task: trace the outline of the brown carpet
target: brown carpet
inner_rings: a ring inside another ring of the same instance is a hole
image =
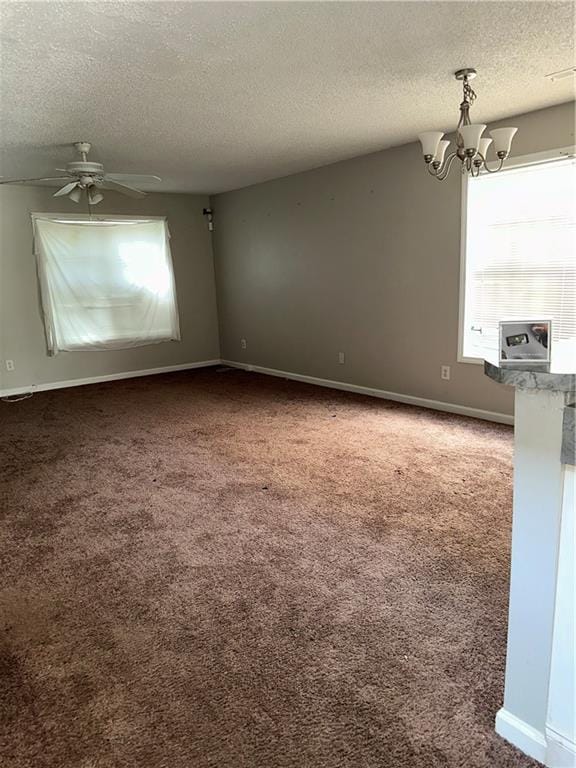
[[[0,765],[9,768],[525,768],[537,765],[494,735],[493,720],[502,700],[510,542],[512,433],[511,428],[241,372],[206,370],[41,393],[20,404],[0,403],[3,488],[0,612]]]

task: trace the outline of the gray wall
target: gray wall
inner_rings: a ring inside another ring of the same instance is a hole
[[[95,211],[110,214],[167,216],[171,237],[171,247],[174,264],[182,340],[125,350],[61,353],[54,357],[48,357],[39,305],[35,261],[32,251],[32,232],[30,212],[82,212],[82,208],[67,199],[52,197],[53,189],[25,186],[0,186],[0,389],[9,389],[37,384],[174,365],[219,358],[218,326],[211,241],[201,209],[208,204],[208,197],[177,194],[151,194],[142,200],[135,200],[109,192]],[[7,358],[15,361],[15,370],[7,373],[4,362]]]
[[[504,413],[512,413],[512,392],[484,378],[481,366],[457,362],[460,241],[460,179],[457,173],[442,184],[427,176],[419,145],[411,144],[213,197],[216,229],[214,239],[222,358]],[[574,143],[574,107],[570,103],[504,121],[520,127],[512,151],[518,156]],[[440,365],[452,365],[452,381],[441,381]],[[337,364],[338,351],[345,351],[346,365]],[[240,349],[240,337],[247,338],[247,350]]]
[[[512,392],[485,379],[480,366],[457,363],[460,236],[460,181],[457,174],[441,184],[426,176],[418,144],[411,144],[214,197],[216,231],[214,241],[219,314],[217,309],[211,241],[201,212],[208,198],[190,195],[152,194],[140,202],[108,192],[99,213],[166,215],[169,222],[183,341],[125,350],[47,355],[39,306],[30,217],[30,211],[79,212],[71,201],[53,198],[51,190],[40,187],[0,186],[0,390],[219,358],[218,318],[223,358],[492,411],[512,413]],[[574,106],[567,104],[515,118],[519,131],[513,150],[516,156],[574,143]],[[440,379],[440,364],[452,365],[452,379],[448,383]],[[13,358],[17,369],[8,374],[2,361]],[[336,361],[339,350],[346,353],[345,366]],[[242,336],[249,342],[246,351],[239,348]]]

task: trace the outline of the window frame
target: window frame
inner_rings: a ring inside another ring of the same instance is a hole
[[[468,190],[469,178],[468,174],[463,174],[461,184],[461,206],[460,251],[459,307],[457,362],[483,366],[484,359],[479,357],[472,357],[464,355],[464,330],[466,293],[467,245]],[[576,156],[576,144],[512,158],[506,161],[506,165],[501,173],[520,167],[552,162]],[[484,170],[482,174],[488,173]]]
[[[152,221],[163,221],[167,224],[167,216],[140,216],[112,214],[103,214],[99,215],[95,214],[73,213],[37,212],[32,211],[30,215],[33,220],[36,218],[43,219],[48,219],[61,222],[76,221],[90,223],[96,221],[106,222],[107,221],[123,221],[137,223],[144,223]]]

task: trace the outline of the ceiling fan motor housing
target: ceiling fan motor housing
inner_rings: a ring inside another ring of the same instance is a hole
[[[101,163],[86,161],[74,161],[67,164],[66,171],[71,175],[87,175],[104,176],[104,168]]]

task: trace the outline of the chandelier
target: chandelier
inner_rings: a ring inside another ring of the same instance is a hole
[[[492,173],[499,172],[509,154],[512,140],[518,128],[504,127],[490,131],[491,138],[481,138],[486,125],[471,123],[469,114],[470,108],[477,96],[468,82],[477,76],[476,70],[471,67],[455,71],[455,78],[463,83],[463,99],[460,105],[460,117],[457,128],[456,139],[456,149],[445,156],[451,141],[443,139],[444,133],[435,131],[430,131],[419,134],[425,161],[430,174],[441,181],[447,177],[456,157],[460,161],[462,173],[475,177],[483,170]],[[487,157],[488,149],[492,143],[499,162],[496,168],[489,168]]]

